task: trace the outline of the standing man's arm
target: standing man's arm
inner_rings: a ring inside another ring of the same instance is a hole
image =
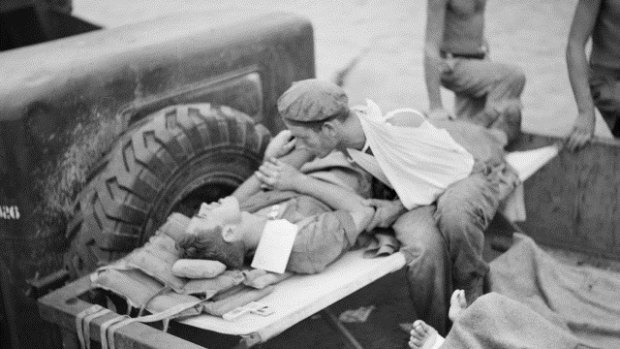
[[[440,55],[440,50],[443,39],[444,31],[446,9],[448,0],[428,0],[427,7],[427,19],[425,39],[424,59],[425,77],[427,91],[429,99],[429,117],[432,119],[444,119],[450,117],[450,113],[444,109],[441,96],[440,84],[441,75],[444,70],[449,69]]]
[[[577,5],[571,26],[566,51],[566,58],[569,78],[578,109],[578,115],[571,133],[567,139],[566,145],[572,151],[580,149],[590,141],[594,134],[595,116],[594,105],[589,86],[588,79],[588,63],[585,51],[586,43],[594,28],[601,4],[601,0],[580,0]]]

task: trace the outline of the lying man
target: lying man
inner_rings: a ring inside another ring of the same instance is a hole
[[[299,163],[295,158],[307,158],[307,152],[303,150],[294,151],[279,160],[271,155],[280,152],[282,148],[293,148],[289,131],[283,131],[271,142],[266,154],[269,164],[281,170],[282,181],[278,191],[260,191],[260,184],[255,175],[248,179],[230,196],[207,206],[200,214],[204,220],[189,236],[178,244],[184,251],[183,258],[196,258],[218,260],[230,268],[242,267],[246,256],[252,255],[258,245],[268,219],[285,219],[297,226],[298,230],[286,269],[290,272],[307,274],[320,272],[329,264],[351,248],[370,222],[374,210],[365,203],[361,194],[367,196],[370,188],[369,178],[351,166],[342,153],[333,153],[324,159],[306,164],[301,172],[285,162]]]
[[[435,127],[419,116],[402,113],[386,122],[374,104],[354,110],[349,109],[347,96],[341,88],[329,82],[311,79],[295,83],[278,99],[278,109],[284,121],[296,139],[297,145],[309,150],[313,156],[322,158],[335,149],[348,153],[358,165],[395,191],[396,197],[390,200],[376,199],[371,201],[376,211],[366,229],[370,231],[376,227],[393,227],[407,261],[410,291],[416,315],[444,334],[448,324],[448,301],[454,288],[463,288],[472,302],[481,293],[483,278],[488,271],[488,265],[482,258],[483,232],[493,217],[502,197],[511,191],[518,182],[517,174],[507,166],[502,157],[503,141],[479,126],[463,122],[449,121]],[[280,168],[267,164],[257,176],[266,185],[279,189],[288,186]]]

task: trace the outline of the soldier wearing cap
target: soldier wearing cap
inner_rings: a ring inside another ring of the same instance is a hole
[[[450,295],[455,288],[465,289],[469,300],[473,302],[482,291],[482,280],[489,268],[482,258],[483,232],[495,213],[499,201],[498,186],[500,171],[495,168],[477,163],[464,179],[451,184],[434,202],[422,205],[403,205],[403,198],[396,197],[392,200],[381,198],[370,199],[367,203],[376,210],[367,231],[371,231],[376,227],[393,227],[397,238],[404,245],[401,249],[407,260],[411,297],[417,317],[424,320],[444,335],[448,328],[447,314]],[[347,94],[338,86],[329,82],[313,79],[295,82],[278,100],[278,110],[295,140],[295,148],[306,150],[315,157],[323,157],[336,149],[348,154],[355,150],[374,154],[379,147],[368,146],[364,127],[365,119],[364,109],[349,109]],[[261,168],[257,175],[266,187],[277,189],[283,178],[275,168]],[[359,166],[376,177],[382,175],[364,166]],[[412,156],[416,154],[417,149],[411,149]]]

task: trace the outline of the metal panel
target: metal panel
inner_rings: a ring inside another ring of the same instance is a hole
[[[277,117],[276,99],[294,81],[314,76],[314,52],[312,27],[306,19],[294,15],[279,13],[248,19],[233,16],[223,17],[217,13],[199,13],[191,16],[165,18],[115,29],[97,31],[51,42],[13,50],[0,54],[0,132],[0,206],[3,210],[0,219],[0,245],[4,248],[0,257],[10,272],[10,278],[3,280],[13,291],[8,302],[13,309],[5,309],[7,313],[31,312],[34,304],[26,280],[40,278],[61,267],[63,253],[67,246],[64,231],[76,195],[86,183],[90,169],[131,121],[135,121],[157,106],[167,103],[179,103],[197,101],[227,104],[250,114],[274,132],[283,126]],[[20,336],[19,347],[47,347],[36,343],[41,339],[24,332]],[[32,320],[32,326],[44,326],[43,322]]]
[[[524,183],[527,220],[523,223],[519,224],[525,232],[539,242],[548,245],[587,253],[591,255],[616,259],[620,258],[620,141],[616,140],[596,139],[585,149],[575,153],[564,150],[555,158]],[[514,147],[518,149],[530,149],[562,141],[558,138],[529,134],[524,134]]]

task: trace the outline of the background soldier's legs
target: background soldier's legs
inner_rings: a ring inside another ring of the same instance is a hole
[[[521,108],[520,97],[525,84],[525,76],[521,69],[513,65],[493,62],[488,60],[456,59],[453,70],[442,75],[442,85],[455,93],[455,113],[458,118],[464,119],[483,126],[498,129],[505,133],[509,142],[515,139],[520,132],[521,118]]]

